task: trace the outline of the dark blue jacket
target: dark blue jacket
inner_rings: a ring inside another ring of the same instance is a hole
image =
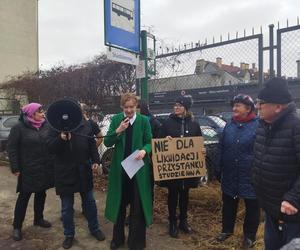
[[[226,194],[235,197],[250,199],[255,199],[256,197],[254,189],[251,183],[251,169],[253,164],[254,156],[253,150],[257,126],[258,126],[258,119],[256,117],[250,121],[245,123],[241,123],[231,120],[225,127],[219,143],[219,163],[216,170],[221,176],[222,191]]]

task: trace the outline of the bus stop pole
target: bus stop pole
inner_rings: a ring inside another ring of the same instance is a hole
[[[141,79],[141,99],[145,101],[148,105],[149,101],[148,90],[148,64],[147,59],[148,61],[147,48],[147,31],[143,30],[141,32],[141,40],[142,56],[142,60],[144,60],[145,64],[145,77]]]

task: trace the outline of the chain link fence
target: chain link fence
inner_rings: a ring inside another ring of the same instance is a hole
[[[249,94],[254,100],[264,81],[276,75],[284,77],[293,82],[293,93],[300,96],[300,90],[298,86],[300,75],[300,25],[294,27],[277,30],[277,44],[267,47],[263,46],[263,34],[254,34],[238,38],[238,34],[234,39],[227,38],[224,42],[221,36],[218,42],[214,41],[210,44],[204,43],[186,44],[181,48],[170,48],[164,49],[167,53],[157,53],[156,62],[156,74],[149,81],[149,104],[151,110],[162,123],[173,110],[174,100],[181,95],[190,96],[193,101],[192,111],[195,119],[199,124],[205,141],[205,146],[207,151],[206,160],[209,180],[213,178],[214,169],[217,163],[218,141],[226,124],[231,118],[231,111],[230,100],[239,93]],[[104,168],[109,167],[113,149],[101,145],[99,150]],[[104,136],[108,129],[112,112],[113,108],[107,107],[104,118],[99,123]],[[277,65],[277,72],[271,68]],[[273,54],[278,57],[274,60]]]
[[[254,75],[245,77],[242,73],[246,70],[254,71],[257,72],[258,58],[258,46],[257,39],[249,39],[249,40],[238,42],[225,43],[213,44],[208,49],[207,46],[199,47],[199,49],[191,52],[183,53],[177,52],[170,55],[158,55],[156,63],[157,70],[156,79],[193,75],[195,74],[200,75],[205,73],[208,75],[204,76],[204,81],[199,83],[197,87],[202,85],[208,87],[230,84],[247,82],[257,80]],[[229,78],[217,79],[220,81],[212,81],[209,74],[216,71],[233,75]],[[189,82],[185,82],[182,86],[186,88],[192,88],[195,86]],[[154,90],[158,86],[153,86]],[[232,82],[229,80],[235,80]],[[194,82],[195,85],[198,82]]]
[[[224,110],[217,107],[211,111],[211,103],[222,102],[222,106],[232,98],[236,91],[237,86],[241,87],[247,85],[258,85],[262,80],[262,45],[262,34],[233,39],[228,41],[201,45],[181,51],[172,52],[167,54],[158,55],[156,61],[156,76],[151,79],[149,83],[150,105],[153,111],[157,113],[164,112],[171,109],[174,96],[183,95],[190,95],[194,101],[193,112],[199,114],[208,113],[212,113],[217,111],[228,111],[228,107]]]
[[[223,41],[221,36],[218,43],[207,44],[207,41],[203,44],[198,43],[185,45],[180,49],[169,48],[163,49],[168,53],[157,55],[156,65],[157,75],[151,79],[149,84],[150,100],[150,108],[158,115],[171,112],[176,97],[180,95],[191,96],[194,104],[192,110],[196,119],[199,123],[205,140],[205,144],[208,153],[206,158],[209,178],[211,177],[216,164],[218,140],[226,123],[231,117],[231,111],[230,100],[239,93],[245,93],[255,99],[263,82],[277,75],[285,77],[288,81],[295,100],[300,100],[300,26],[298,25],[277,30],[277,45],[273,40],[273,25],[269,25],[269,46],[264,48],[263,33],[240,38],[230,39]],[[277,72],[273,69],[277,66]]]
[[[277,60],[277,67],[278,75],[284,77],[289,80],[300,79],[300,25],[288,28],[278,29],[277,34],[278,38],[277,39],[278,53]]]

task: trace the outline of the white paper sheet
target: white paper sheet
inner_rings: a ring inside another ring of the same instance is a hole
[[[131,179],[138,171],[143,165],[144,167],[144,161],[142,160],[136,160],[135,158],[137,155],[139,151],[140,150],[137,150],[135,151],[125,159],[121,162],[121,164],[125,171],[129,177]]]

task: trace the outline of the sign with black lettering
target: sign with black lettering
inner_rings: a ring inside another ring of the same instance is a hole
[[[159,181],[173,179],[189,178],[196,177],[205,176],[206,174],[205,158],[202,151],[204,147],[204,142],[202,137],[182,137],[178,138],[172,138],[171,140],[166,138],[162,139],[152,139],[152,155],[153,169],[154,177],[155,181]]]

